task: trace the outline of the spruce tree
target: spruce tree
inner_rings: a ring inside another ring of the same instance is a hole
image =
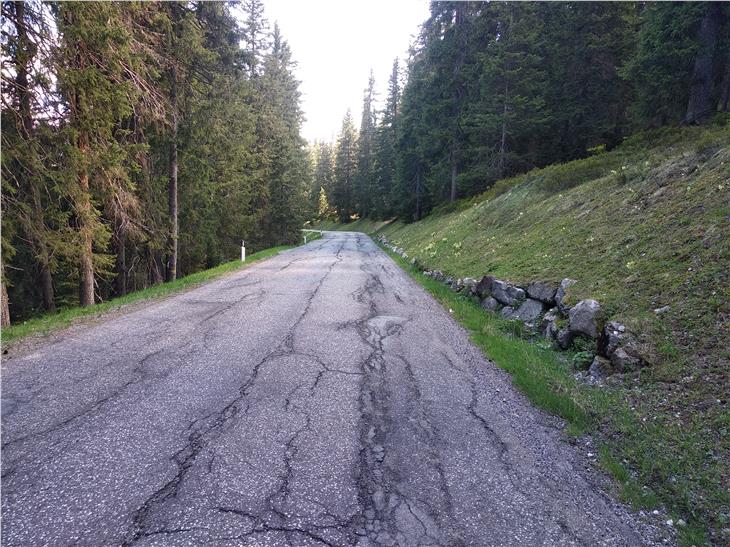
[[[317,200],[317,215],[321,220],[328,219],[332,216],[331,201],[333,197],[334,187],[334,157],[333,148],[330,143],[323,142],[317,144],[315,151],[314,171],[313,180],[313,194]]]
[[[131,149],[117,138],[118,122],[131,114],[133,106],[145,87],[145,80],[134,45],[125,12],[129,8],[122,4],[102,3],[60,4],[59,30],[62,38],[62,59],[58,72],[59,82],[70,112],[69,126],[70,134],[66,184],[73,204],[78,256],[79,304],[85,307],[95,302],[95,273],[107,274],[113,261],[109,253],[110,232],[107,224],[102,221],[100,208],[96,205],[114,198],[117,189],[128,187],[130,174],[123,168]],[[123,204],[122,214],[135,208],[137,204],[133,200]]]
[[[374,109],[374,77],[371,70],[364,96],[361,121],[358,138],[357,169],[354,179],[355,193],[355,208],[361,217],[369,216],[372,212],[374,164],[376,119]]]
[[[377,127],[375,138],[374,168],[373,211],[373,216],[377,218],[385,218],[393,214],[394,200],[394,189],[396,173],[396,148],[398,137],[398,119],[400,111],[400,75],[398,58],[394,60],[388,87],[388,91],[380,122]]]
[[[341,130],[338,137],[335,159],[333,201],[340,222],[350,222],[352,215],[356,212],[355,203],[354,180],[357,168],[357,135],[350,110],[348,110],[343,120]]]

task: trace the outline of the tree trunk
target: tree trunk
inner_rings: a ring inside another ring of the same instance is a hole
[[[54,292],[53,285],[52,276],[49,268],[41,268],[40,276],[41,274],[41,282],[44,305],[47,312],[55,312]]]
[[[33,57],[32,51],[34,47],[28,38],[25,16],[25,5],[23,1],[15,1],[16,28],[18,44],[15,61],[17,70],[16,81],[20,110],[20,118],[19,131],[23,139],[28,143],[33,155],[25,165],[27,173],[27,184],[30,201],[30,208],[29,215],[24,222],[24,230],[27,238],[33,247],[40,274],[44,309],[51,312],[55,311],[55,304],[49,253],[44,238],[44,213],[39,184],[34,143],[34,122],[31,107],[31,92],[28,75],[28,69]]]
[[[76,166],[78,170],[78,187],[72,196],[78,236],[79,268],[79,305],[83,307],[94,305],[93,228],[94,214],[91,202],[89,174],[87,162],[90,155],[90,141],[88,131],[80,117],[87,107],[82,91],[76,90],[69,95],[71,125],[76,131],[75,145],[81,160],[80,164]],[[72,61],[76,69],[81,70],[85,69],[85,60],[79,44],[75,44]],[[70,25],[74,24],[74,11],[69,9],[63,11],[63,16]]]
[[[0,266],[0,275],[3,279],[0,279],[1,290],[0,297],[0,326],[5,327],[10,326],[10,317],[8,296],[7,287],[5,282],[4,265]]]
[[[177,273],[178,247],[178,168],[177,145],[178,122],[177,115],[177,92],[176,71],[174,66],[171,71],[171,102],[172,118],[171,139],[169,153],[169,175],[168,198],[170,221],[170,231],[167,270],[167,281],[172,281],[176,279]]]
[[[126,294],[127,290],[127,277],[126,254],[126,239],[124,234],[120,229],[115,238],[116,244],[116,256],[115,267],[116,271],[115,286],[115,292],[117,296],[122,296]]]
[[[157,285],[162,283],[163,281],[162,269],[164,268],[163,261],[162,253],[158,251],[153,252],[155,253],[151,253],[151,280],[153,285]]]
[[[78,224],[80,239],[80,267],[79,304],[83,307],[94,305],[94,278],[93,255],[93,240],[92,229],[90,225],[92,210],[90,199],[89,176],[84,167],[79,178],[80,195],[77,201]],[[79,137],[79,148],[82,155],[88,154],[88,142],[86,134],[82,133]]]
[[[713,108],[711,101],[711,95],[713,64],[713,59],[717,38],[717,30],[721,7],[719,2],[709,2],[697,36],[699,48],[695,58],[687,110],[683,123],[688,124],[702,123],[712,114]]]

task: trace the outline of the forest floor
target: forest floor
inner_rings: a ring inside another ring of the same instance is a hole
[[[536,280],[577,279],[568,294],[569,303],[588,297],[600,301],[611,317],[642,333],[642,342],[652,365],[636,371],[611,377],[605,387],[589,387],[573,380],[574,371],[566,358],[555,374],[537,374],[539,386],[520,385],[530,395],[550,390],[583,411],[574,414],[575,427],[579,432],[587,422],[604,445],[599,460],[616,478],[621,497],[643,508],[665,507],[679,527],[682,544],[730,543],[730,377],[730,144],[727,121],[713,127],[664,130],[635,136],[616,149],[586,159],[540,169],[498,183],[482,195],[443,207],[418,222],[359,220],[342,226],[327,222],[319,227],[383,234],[430,270],[440,270],[455,277],[480,277],[487,274],[521,284]],[[510,371],[510,357],[502,355],[505,337],[515,337],[515,326],[481,318],[473,330],[486,354]],[[535,396],[535,402],[571,420],[567,412]],[[459,297],[446,291],[439,297],[453,309]],[[652,310],[666,306],[670,308],[660,316]],[[463,312],[468,318],[478,311]]]

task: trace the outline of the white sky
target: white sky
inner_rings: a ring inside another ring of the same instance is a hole
[[[395,57],[400,57],[403,69],[409,44],[430,12],[426,0],[265,0],[265,15],[273,28],[274,20],[278,22],[283,36],[291,46],[294,59],[298,64],[297,75],[301,82],[302,104],[306,119],[301,133],[308,140],[333,140],[339,130],[347,108],[351,108],[355,124],[359,126],[363,95],[371,68],[374,72],[378,101],[383,101],[387,90],[387,82]]]

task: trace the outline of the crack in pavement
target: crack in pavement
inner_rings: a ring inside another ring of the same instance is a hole
[[[9,364],[11,382],[2,389],[12,411],[3,415],[3,427],[20,434],[3,438],[3,461],[2,526],[3,544],[214,544],[423,545],[642,544],[632,515],[590,486],[571,451],[542,417],[469,342],[465,331],[363,234],[329,234],[321,241],[276,257],[242,273],[167,300],[164,305],[98,326],[98,341],[84,335]],[[47,380],[49,351],[64,355],[53,372],[62,380],[55,385]],[[49,410],[34,424],[29,417],[59,400],[58,415]],[[84,397],[69,401],[68,388],[81,381]]]
[[[248,409],[245,400],[256,381],[262,366],[271,360],[293,354],[294,333],[308,312],[314,299],[319,292],[324,282],[334,268],[341,260],[342,243],[335,255],[335,259],[317,283],[307,298],[301,314],[296,320],[276,348],[255,364],[249,377],[239,389],[238,395],[221,409],[191,423],[188,428],[189,433],[186,445],[172,456],[171,460],[177,467],[176,474],[143,502],[131,517],[132,525],[124,540],[122,545],[131,545],[146,535],[147,522],[154,509],[177,495],[177,489],[195,462],[201,451],[218,438],[242,410],[244,415]],[[232,308],[235,303],[225,307],[225,311]],[[198,426],[201,422],[205,425]]]

